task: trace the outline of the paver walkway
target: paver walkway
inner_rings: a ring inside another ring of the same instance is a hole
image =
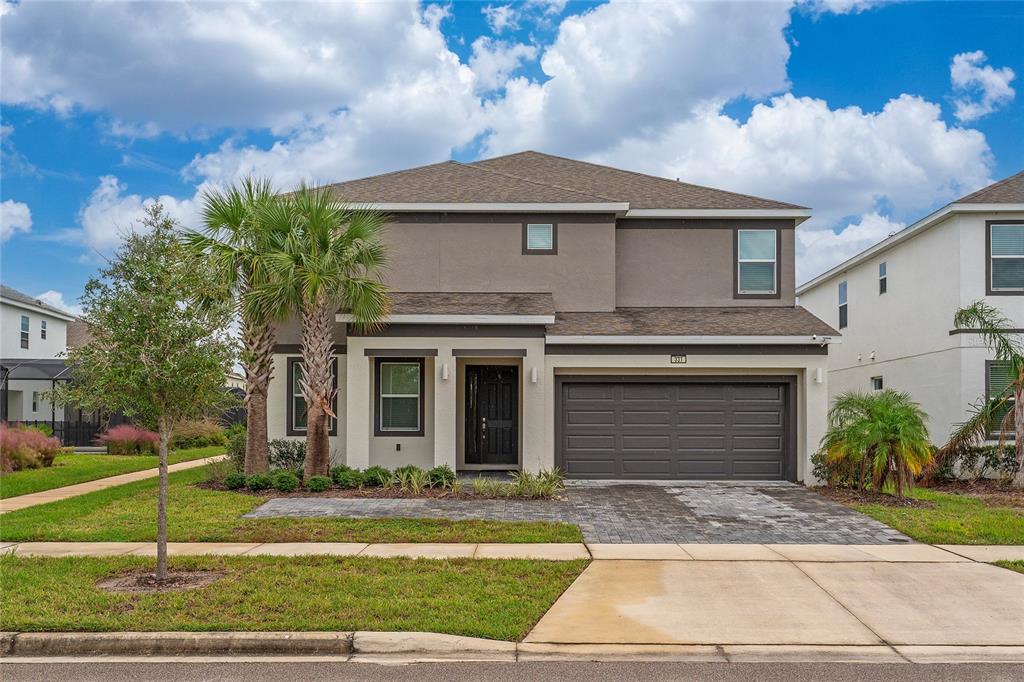
[[[141,480],[158,476],[159,472],[158,467],[109,477],[72,485],[0,500],[0,514],[7,512],[77,496]],[[227,455],[220,455],[212,457],[188,461],[171,465],[167,468],[169,473],[193,468],[224,459]]]
[[[273,498],[245,516],[249,518],[290,517],[371,517],[444,518],[456,520],[483,519],[506,521],[565,521],[579,526],[587,543],[774,543],[883,544],[911,542],[904,534],[797,484],[768,482],[746,483],[718,482],[574,482],[568,482],[564,500],[480,500],[333,498]]]

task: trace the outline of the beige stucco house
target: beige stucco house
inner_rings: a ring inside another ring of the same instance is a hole
[[[331,427],[332,460],[355,467],[446,464],[459,471],[562,468],[570,477],[628,479],[808,479],[810,455],[824,431],[827,402],[827,353],[838,337],[833,328],[794,304],[794,231],[809,215],[808,208],[533,152],[525,152],[472,163],[448,162],[332,185],[339,197],[387,211],[390,264],[385,279],[392,289],[392,313],[381,333],[358,334],[342,311],[336,317],[337,422]],[[295,376],[301,371],[298,323],[279,325],[269,406],[270,438],[304,436],[305,405]]]

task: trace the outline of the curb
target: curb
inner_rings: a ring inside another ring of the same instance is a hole
[[[60,632],[47,633],[31,632],[27,633],[0,633],[0,656],[16,656],[31,657],[116,655],[131,656],[175,655],[271,655],[278,654],[301,655],[348,655],[352,653],[353,632],[134,632],[88,633]]]

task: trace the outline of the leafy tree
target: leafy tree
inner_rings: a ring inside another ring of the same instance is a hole
[[[254,295],[255,304],[267,311],[291,310],[297,312],[301,320],[301,347],[303,362],[301,384],[307,408],[307,439],[305,477],[329,475],[329,418],[337,418],[331,407],[335,390],[331,369],[333,354],[335,314],[341,309],[349,311],[358,327],[372,329],[378,325],[388,311],[387,290],[380,277],[386,262],[386,251],[381,239],[386,217],[379,212],[357,208],[335,197],[329,189],[303,186],[298,190],[261,208],[262,219],[276,235],[285,235],[265,259],[270,276]]]
[[[230,291],[236,301],[242,347],[241,362],[246,376],[245,399],[247,425],[244,464],[244,473],[248,475],[269,470],[269,456],[267,426],[267,396],[273,374],[274,312],[261,309],[253,304],[251,292],[265,283],[268,272],[264,265],[264,255],[273,245],[275,240],[268,225],[262,221],[259,208],[273,199],[275,192],[269,180],[258,180],[248,177],[225,191],[209,190],[204,193],[202,201],[203,233],[189,231],[186,235],[186,241],[200,259],[206,261],[216,282]]]
[[[121,411],[135,422],[154,429],[159,435],[159,472],[157,580],[166,579],[167,505],[167,447],[176,424],[207,416],[225,404],[224,375],[234,361],[236,349],[228,329],[233,313],[228,295],[217,305],[209,293],[220,290],[217,281],[196,265],[179,237],[176,226],[157,203],[148,208],[142,222],[143,230],[129,233],[109,265],[87,283],[82,300],[91,335],[89,343],[68,352],[73,379],[54,396],[63,404],[76,404],[88,409]],[[200,297],[206,305],[193,304]]]
[[[881,492],[890,483],[900,498],[932,459],[932,448],[925,423],[926,415],[908,394],[890,390],[867,394],[850,392],[838,395],[828,415],[828,429],[820,445],[827,463],[847,466],[852,469],[858,488],[863,489],[869,477],[873,487]]]
[[[1013,323],[997,309],[983,301],[976,301],[954,313],[955,328],[976,330],[994,355],[996,361],[1004,363],[1007,373],[1007,387],[995,396],[982,396],[975,406],[972,415],[952,433],[949,440],[938,453],[940,458],[962,453],[988,440],[993,433],[998,433],[1000,451],[1005,447],[1008,434],[1013,433],[1018,466],[1013,480],[1015,487],[1024,487],[1024,398],[1024,345],[1019,334],[1011,331]]]

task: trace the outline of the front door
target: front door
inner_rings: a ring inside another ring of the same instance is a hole
[[[465,411],[466,418],[465,429],[465,463],[472,465],[500,465],[515,466],[518,462],[518,407],[519,367],[510,365],[466,365],[465,396],[466,400]]]

